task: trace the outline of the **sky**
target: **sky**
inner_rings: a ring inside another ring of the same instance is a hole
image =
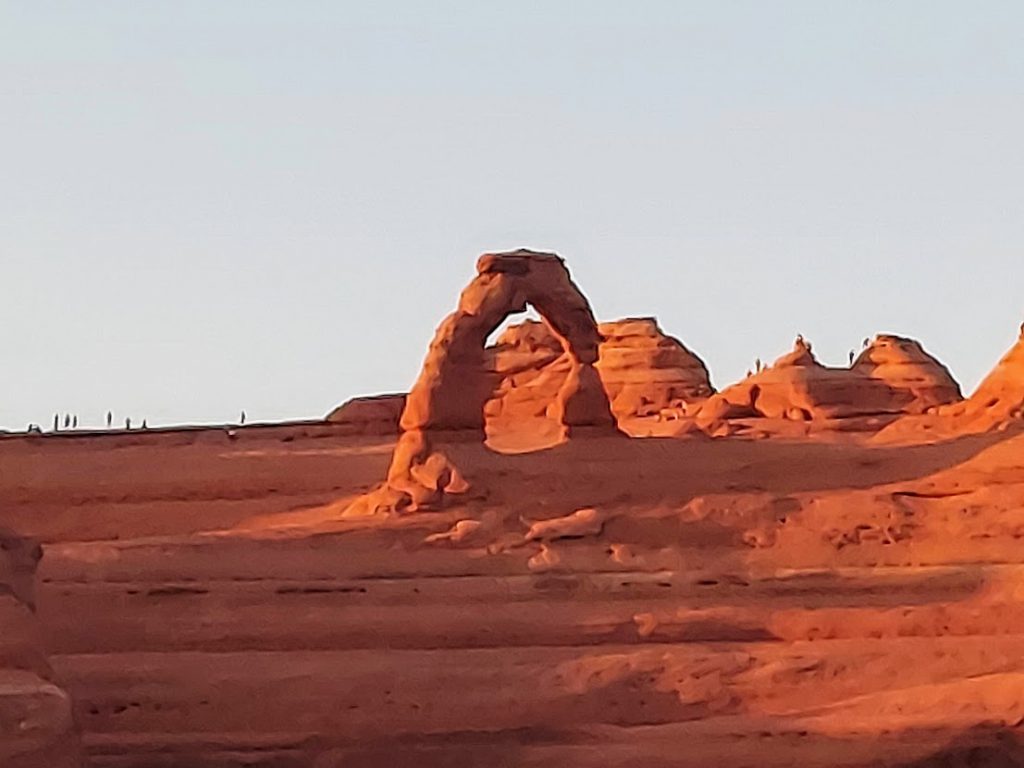
[[[755,358],[774,359],[802,332],[825,363],[840,364],[863,337],[889,331],[919,338],[970,391],[1014,341],[1024,313],[1024,10],[1019,2],[852,1],[546,2],[315,2],[311,0],[106,0],[92,3],[0,0],[0,429],[50,423],[53,412],[79,413],[82,425],[100,425],[107,411],[152,425],[253,420],[316,418],[353,395],[407,390],[415,378],[434,328],[455,304],[481,252],[526,247],[559,252],[601,320],[649,314],[706,361],[719,388],[742,376]]]

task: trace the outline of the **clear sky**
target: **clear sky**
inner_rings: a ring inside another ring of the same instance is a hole
[[[0,426],[20,429],[68,410],[97,425],[107,411],[156,424],[229,420],[244,408],[252,419],[317,417],[352,395],[405,389],[413,382],[432,332],[471,276],[478,252],[526,246],[560,252],[601,319],[651,314],[705,359],[719,387],[741,376],[756,356],[773,360],[802,332],[825,362],[839,364],[866,335],[891,331],[916,336],[970,389],[1013,342],[1024,312],[1024,6],[1017,2],[874,1],[536,2],[343,2],[220,0],[0,1]]]

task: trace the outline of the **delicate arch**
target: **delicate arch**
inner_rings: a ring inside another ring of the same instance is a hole
[[[601,336],[589,304],[571,278],[563,260],[555,254],[522,250],[482,255],[477,263],[477,275],[461,294],[458,309],[443,320],[433,338],[420,375],[408,397],[401,419],[402,431],[484,430],[484,405],[496,386],[484,363],[484,347],[487,339],[509,315],[525,312],[529,304],[545,319],[567,352],[573,366],[554,402],[553,414],[567,430],[579,426],[615,426],[615,422],[606,393],[595,368]]]
[[[477,261],[477,275],[461,294],[458,308],[441,322],[431,343],[421,373],[408,396],[400,421],[401,432],[384,485],[355,501],[345,512],[345,516],[409,512],[441,506],[447,496],[466,492],[470,484],[439,447],[445,442],[439,434],[455,430],[475,430],[484,439],[485,425],[484,408],[496,385],[485,365],[485,341],[508,315],[524,312],[529,304],[534,306],[560,340],[571,362],[570,371],[556,396],[550,414],[559,421],[568,435],[574,427],[599,427],[617,431],[609,400],[594,364],[598,358],[600,334],[588,302],[571,279],[562,259],[555,254],[518,250],[513,252],[485,254]]]

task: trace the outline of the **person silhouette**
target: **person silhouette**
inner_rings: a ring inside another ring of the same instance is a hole
[[[130,417],[127,417],[125,421],[125,426],[126,430],[131,430],[131,421]]]
[[[854,350],[850,349],[848,354],[850,367],[851,365],[852,367],[854,360],[855,354]]]
[[[240,424],[243,425],[246,423],[246,414],[245,410],[242,410],[240,414]]]
[[[113,416],[112,412],[108,410],[106,417],[106,425],[109,430],[112,426]]]

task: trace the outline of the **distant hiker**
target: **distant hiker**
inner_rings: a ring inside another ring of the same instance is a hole
[[[854,350],[851,349],[848,354],[850,367],[851,365],[852,367],[854,360],[855,354]]]
[[[866,349],[869,345],[870,343],[869,338],[864,338],[862,344],[862,348]]]
[[[755,370],[758,374],[762,369],[762,362],[760,358],[756,358],[755,363]]]
[[[106,417],[106,425],[109,430],[112,427],[113,415],[111,411],[108,411]]]
[[[78,427],[78,416],[74,414],[72,421],[72,428],[77,429]]]
[[[131,430],[131,420],[129,416],[125,421],[125,426],[126,430]]]
[[[142,429],[144,430],[148,429],[147,419],[143,419],[141,426]]]
[[[69,414],[65,414],[63,423],[65,429],[69,428],[71,424],[71,418]]]
[[[55,431],[59,431],[59,414],[55,413],[54,415],[53,422],[53,430]]]
[[[245,410],[242,410],[240,416],[240,424],[243,425],[246,423],[246,414]]]

